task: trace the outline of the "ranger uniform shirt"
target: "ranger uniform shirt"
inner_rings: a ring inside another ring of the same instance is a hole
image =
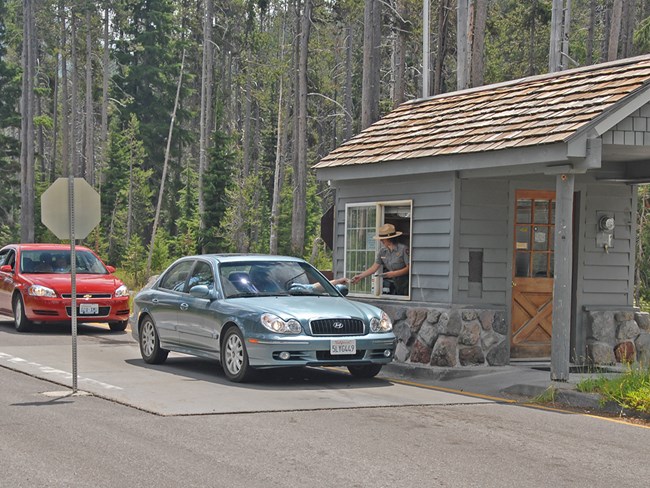
[[[393,271],[401,269],[408,265],[410,261],[409,247],[402,243],[397,243],[395,249],[390,249],[382,245],[381,249],[380,249],[375,262],[380,265],[383,265],[384,272],[387,271]]]

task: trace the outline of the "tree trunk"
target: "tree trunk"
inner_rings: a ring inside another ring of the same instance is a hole
[[[586,64],[589,65],[593,64],[594,60],[593,56],[594,42],[595,31],[596,21],[596,0],[590,0],[590,7],[589,20],[587,41],[586,50]]]
[[[156,235],[162,204],[165,182],[167,174],[168,164],[170,152],[171,142],[176,113],[179,101],[184,69],[185,55],[185,50],[183,50],[179,77],[174,105],[170,122],[162,174],[161,179],[159,192],[152,232],[149,248],[147,264],[147,276],[151,275],[151,264]]]
[[[21,105],[21,188],[21,213],[20,222],[21,226],[20,233],[21,242],[29,243],[35,241],[34,215],[35,211],[34,138],[34,100],[35,44],[36,38],[33,5],[32,0],[23,0],[23,31],[22,64],[23,75]]]
[[[296,108],[298,123],[298,131],[296,135],[298,149],[297,154],[297,173],[295,177],[295,184],[293,202],[291,247],[293,255],[303,256],[305,244],[306,210],[307,156],[307,78],[308,48],[311,26],[312,0],[305,0],[304,8],[300,24],[298,78],[298,104]]]
[[[364,129],[379,119],[380,66],[380,61],[379,57],[380,53],[381,31],[381,4],[380,0],[365,0],[364,19],[363,73],[362,74],[361,129]]]
[[[623,0],[614,0],[611,17],[609,35],[609,40],[607,52],[607,60],[612,61],[618,59],[618,50],[621,27],[621,23]]]
[[[97,180],[98,186],[101,190],[103,175],[102,171],[106,157],[108,136],[108,103],[109,63],[109,7],[107,2],[104,12],[103,24],[104,30],[103,38],[104,40],[104,46],[102,56],[102,95],[101,118],[101,123],[100,146],[101,152],[98,169],[98,175]]]
[[[552,5],[551,27],[549,51],[549,72],[553,73],[561,70],[562,59],[561,58],[562,36],[562,29],[564,0],[553,0]]]
[[[468,29],[469,19],[469,0],[458,0],[457,15],[457,89],[462,90],[469,87],[469,64],[468,37],[470,33]]]
[[[443,92],[443,86],[444,82],[443,71],[444,63],[447,53],[447,40],[449,20],[450,0],[440,0],[438,14],[438,42],[434,75],[434,82],[433,93],[438,94]]]
[[[475,0],[475,7],[473,27],[473,31],[471,37],[472,41],[471,50],[470,87],[482,86],[484,82],[484,58],[485,36],[487,13],[487,0]]]
[[[201,87],[201,101],[199,155],[198,182],[198,209],[200,221],[200,225],[201,237],[206,227],[205,216],[205,206],[203,182],[204,177],[207,167],[207,149],[209,145],[211,129],[212,109],[213,58],[212,49],[212,34],[213,0],[205,0],[204,5],[204,19],[203,28],[204,30]],[[205,243],[203,238],[201,238],[201,251],[205,252]]]
[[[346,141],[352,138],[353,132],[353,122],[352,81],[352,73],[353,69],[352,64],[352,24],[348,23],[346,27],[346,68],[345,91],[344,99],[345,113],[345,134],[344,138]]]
[[[407,25],[404,19],[406,13],[405,0],[394,0],[394,15],[393,26],[394,30],[393,51],[393,76],[394,80],[393,87],[393,109],[405,101],[405,77],[406,61],[405,50]]]
[[[69,100],[68,85],[67,50],[67,34],[66,21],[67,17],[63,0],[59,4],[59,12],[61,27],[61,44],[60,48],[61,64],[61,83],[62,87],[61,91],[62,103],[62,121],[61,125],[62,135],[62,155],[63,175],[68,176],[74,174],[70,154],[71,145],[70,142],[71,137]]]
[[[284,173],[283,168],[284,144],[284,140],[286,132],[284,128],[285,123],[283,118],[284,102],[283,94],[284,82],[284,78],[281,74],[279,82],[278,95],[278,109],[276,129],[277,133],[276,138],[276,152],[274,172],[272,202],[270,220],[270,229],[269,250],[270,254],[278,254],[278,228],[280,212],[281,195]],[[283,17],[280,45],[280,57],[279,62],[282,67],[284,63],[285,23],[286,13]]]
[[[560,59],[560,65],[562,70],[569,68],[569,64],[571,59],[569,52],[569,45],[571,21],[571,0],[564,0],[564,12],[562,26],[562,39]]]
[[[59,93],[59,86],[60,86],[58,73],[60,68],[59,60],[58,56],[55,63],[56,71],[54,78],[54,87],[52,104],[53,124],[51,151],[51,161],[49,171],[49,179],[50,183],[53,182],[56,176],[57,154],[57,145],[59,129],[59,117],[58,119],[59,111],[58,107]]]
[[[70,23],[71,29],[71,61],[72,67],[71,72],[72,76],[71,85],[72,89],[71,100],[71,134],[72,150],[71,154],[72,158],[73,174],[76,177],[81,177],[83,174],[80,167],[79,152],[78,129],[79,128],[78,117],[79,111],[78,106],[79,98],[79,80],[77,68],[78,64],[77,45],[76,16],[74,8],[71,8],[71,19]]]
[[[635,27],[637,22],[636,13],[636,0],[628,0],[623,3],[622,18],[624,21],[623,35],[621,41],[623,49],[622,50],[622,58],[633,56],[633,36]]]
[[[92,64],[91,15],[90,5],[86,5],[86,10],[86,101],[85,136],[86,172],[86,179],[93,187],[95,183],[94,144],[93,132],[94,126],[92,90],[93,92],[92,79]]]
[[[243,151],[243,174],[244,179],[249,175],[251,167],[251,88],[251,82],[249,73],[250,67],[250,63],[246,63],[245,79],[246,79],[245,83],[243,125],[242,147]]]

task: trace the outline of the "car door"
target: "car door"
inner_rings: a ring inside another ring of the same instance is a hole
[[[11,303],[14,286],[14,272],[4,272],[0,271],[0,314],[7,315],[12,315],[12,303]],[[15,273],[15,250],[8,248],[10,249],[5,249],[0,252],[0,266],[5,265],[11,265]]]
[[[161,342],[171,344],[179,344],[179,333],[178,329],[179,321],[179,312],[186,296],[184,292],[187,280],[195,260],[185,260],[175,264],[165,273],[155,291],[152,291],[149,301],[147,305],[156,325]]]
[[[187,291],[180,306],[179,317],[179,334],[181,345],[205,353],[213,354],[219,351],[218,329],[215,318],[210,306],[215,298],[201,298],[193,296],[189,293],[193,286],[206,285],[214,294],[215,286],[214,271],[209,261],[205,260],[197,260],[187,284]]]

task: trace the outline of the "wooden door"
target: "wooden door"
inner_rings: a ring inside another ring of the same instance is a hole
[[[555,197],[555,191],[543,191],[518,190],[516,194],[516,202],[514,238],[512,292],[512,315],[511,358],[550,358],[551,346],[553,292]]]

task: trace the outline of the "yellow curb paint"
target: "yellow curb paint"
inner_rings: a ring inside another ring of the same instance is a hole
[[[393,382],[411,386],[457,394],[496,401],[502,403],[514,404],[531,408],[556,412],[561,413],[577,415],[599,419],[641,428],[650,429],[650,425],[636,424],[630,421],[592,414],[588,414],[554,407],[550,407],[531,403],[521,403],[515,400],[474,393],[453,389],[428,385],[385,377],[384,379]]]

